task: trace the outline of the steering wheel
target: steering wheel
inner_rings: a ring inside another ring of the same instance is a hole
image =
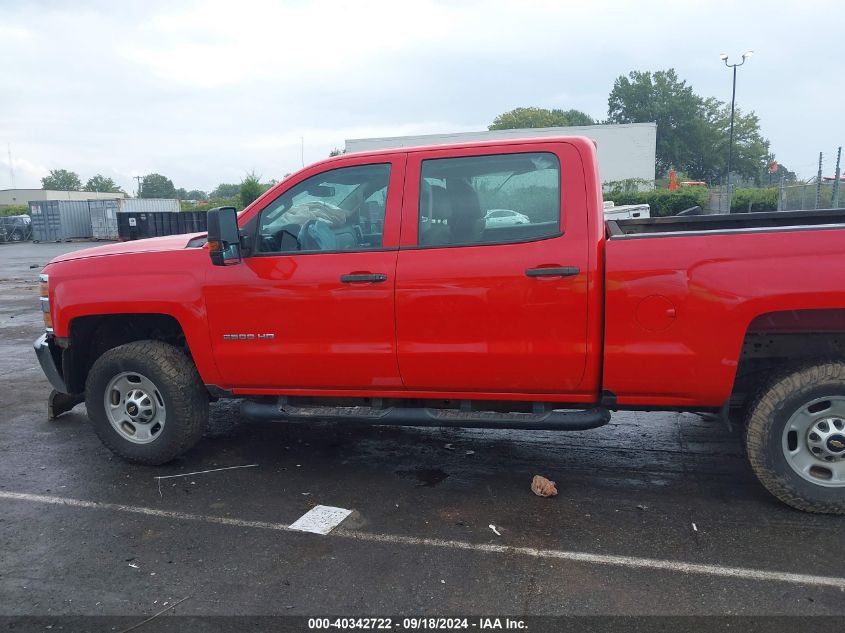
[[[302,251],[323,251],[336,250],[337,244],[336,235],[327,222],[315,219],[305,223],[299,233],[299,238]]]

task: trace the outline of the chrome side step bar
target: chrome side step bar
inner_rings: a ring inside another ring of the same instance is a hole
[[[597,428],[608,424],[611,414],[607,408],[598,407],[587,410],[555,410],[531,413],[503,413],[497,412],[411,407],[386,407],[382,408],[361,406],[337,407],[317,406],[295,407],[282,399],[276,403],[245,401],[241,406],[241,412],[244,416],[256,419],[300,421],[317,420],[345,421],[372,425],[433,426],[468,428],[488,428],[534,430],[580,431]]]

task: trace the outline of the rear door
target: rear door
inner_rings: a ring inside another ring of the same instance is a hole
[[[587,353],[587,292],[588,244],[583,171],[579,154],[573,146],[561,142],[423,151],[408,154],[401,241],[397,267],[396,304],[399,367],[404,384],[408,389],[459,392],[542,393],[574,393],[584,376]]]

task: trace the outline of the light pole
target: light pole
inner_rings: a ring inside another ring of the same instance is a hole
[[[745,63],[745,61],[753,55],[753,51],[750,50],[742,54],[740,63],[728,64],[728,55],[724,53],[720,55],[720,59],[725,63],[726,67],[732,68],[733,74],[732,91],[731,110],[730,127],[729,154],[727,170],[727,193],[728,201],[727,212],[730,213],[731,185],[731,175],[733,146],[734,124],[736,84],[737,68]]]

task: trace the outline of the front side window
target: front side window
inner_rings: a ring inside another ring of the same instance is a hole
[[[560,162],[555,154],[543,152],[423,160],[421,172],[419,211],[419,244],[425,246],[491,244],[540,239],[560,234]]]
[[[258,230],[258,252],[263,253],[362,251],[382,248],[382,243],[390,167],[388,163],[334,169],[309,178],[288,190],[262,211]]]

